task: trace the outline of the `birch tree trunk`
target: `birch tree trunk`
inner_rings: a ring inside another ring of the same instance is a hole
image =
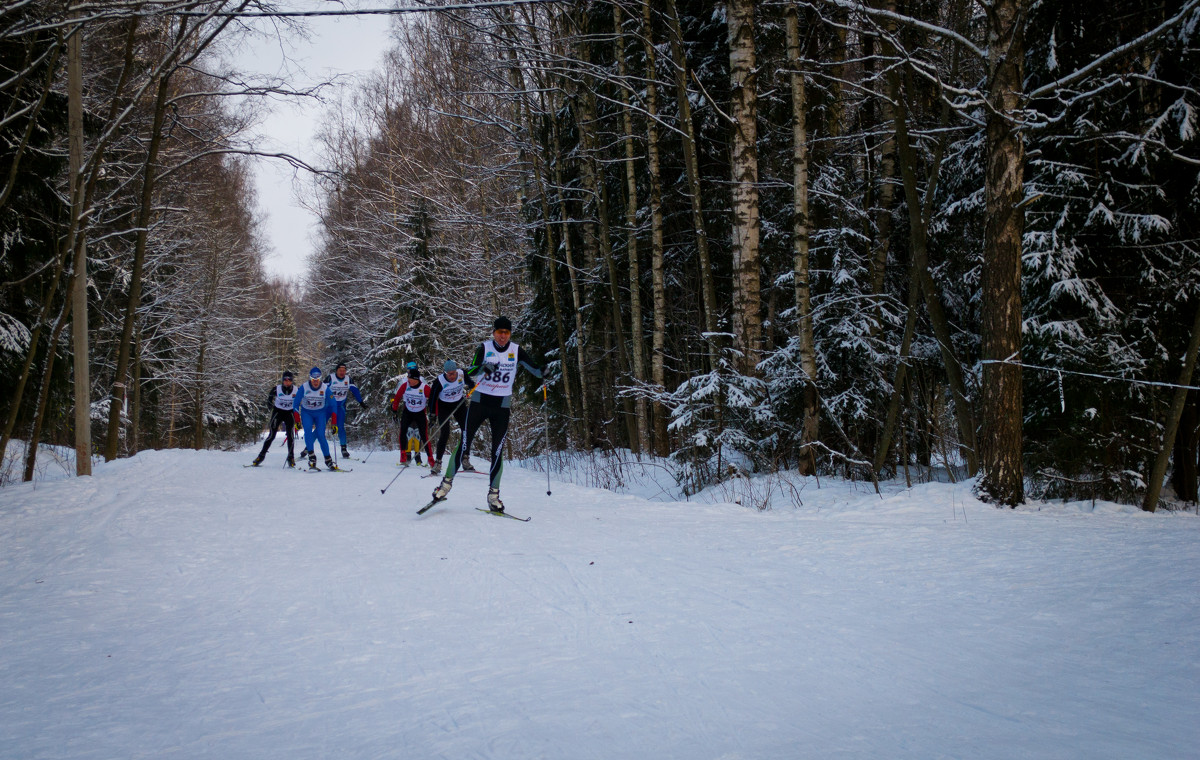
[[[798,12],[794,3],[787,6],[786,13],[787,52],[790,69],[793,131],[793,198],[792,229],[795,302],[801,367],[807,378],[803,394],[803,418],[801,426],[801,443],[804,448],[800,466],[803,475],[815,472],[816,462],[810,445],[819,437],[819,398],[816,384],[817,368],[810,293],[808,176],[809,162],[806,111],[807,103],[805,78],[802,66]]]
[[[651,352],[651,375],[653,383],[660,394],[665,391],[665,363],[664,359],[666,324],[666,313],[664,255],[664,220],[662,206],[662,180],[657,120],[658,114],[656,75],[656,52],[652,39],[652,19],[649,0],[645,0],[642,5],[643,35],[647,63],[646,95],[647,127],[647,159],[650,184],[651,254],[653,321]],[[654,438],[655,454],[666,457],[668,449],[666,410],[661,402],[654,403]]]
[[[756,62],[754,24],[755,0],[729,0],[727,7],[727,28],[730,51],[731,115],[733,119],[731,149],[732,195],[732,240],[734,291],[733,330],[738,347],[742,353],[742,373],[755,376],[762,343],[761,293],[759,252],[760,232],[758,180]]]
[[[984,255],[981,274],[982,434],[980,445],[982,477],[978,488],[982,499],[998,504],[1014,506],[1024,502],[1022,457],[1023,415],[1022,375],[1020,366],[1022,341],[1021,260],[1024,213],[1022,206],[1025,147],[1017,125],[1023,92],[1024,27],[1027,18],[1025,0],[995,0],[989,13],[988,46],[988,107],[986,126],[986,213]]]
[[[629,272],[632,373],[636,384],[644,385],[647,380],[643,339],[643,317],[640,290],[640,265],[638,253],[637,220],[638,199],[635,160],[636,155],[633,132],[633,120],[629,94],[625,87],[619,87],[619,92],[622,112],[625,177],[625,221],[627,229],[626,244]],[[644,396],[639,393],[635,401],[638,437],[635,453],[650,452],[648,409]],[[613,7],[616,51],[615,56],[620,77],[624,82],[627,77],[626,51],[621,16],[621,5],[613,2]]]

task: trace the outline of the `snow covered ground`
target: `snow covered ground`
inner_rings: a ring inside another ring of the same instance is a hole
[[[559,483],[547,498],[545,474],[510,467],[502,490],[510,512],[534,517],[527,525],[480,513],[486,479],[462,474],[448,501],[420,517],[414,514],[436,482],[407,470],[383,496],[397,455],[382,451],[347,474],[284,472],[278,448],[261,469],[242,469],[249,453],[148,452],[96,468],[95,476],[0,488],[0,758],[545,758],[549,759],[980,758],[1195,758],[1200,737],[1200,518],[1087,503],[998,510],[976,503],[966,485],[931,484],[910,491],[891,483],[882,500],[868,488],[829,480],[803,486],[803,506],[760,511],[735,504],[655,501]]]

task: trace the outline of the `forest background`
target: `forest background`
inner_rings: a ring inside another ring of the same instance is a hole
[[[601,450],[664,460],[686,493],[743,473],[788,469],[858,478],[973,477],[983,499],[1014,506],[1029,497],[1104,498],[1154,507],[1197,500],[1200,402],[1193,375],[1200,340],[1197,91],[1200,0],[1076,3],[1059,0],[889,0],[417,3],[393,10],[395,43],[375,77],[330,95],[320,162],[262,153],[249,137],[265,98],[319,96],[231,69],[219,53],[263,16],[298,25],[283,7],[255,0],[79,3],[9,0],[0,5],[0,351],[3,479],[33,478],[39,447],[26,445],[23,463],[3,459],[12,439],[75,446],[79,474],[89,473],[93,454],[110,459],[154,447],[235,447],[255,438],[266,420],[265,394],[282,372],[345,361],[373,406],[350,423],[367,446],[390,437],[382,398],[396,386],[404,361],[416,360],[431,378],[447,357],[463,362],[499,312],[514,318],[517,339],[550,368],[546,410],[539,384],[520,387],[513,455]],[[302,283],[269,278],[247,162],[290,161],[309,178],[306,197],[321,216],[320,246]]]

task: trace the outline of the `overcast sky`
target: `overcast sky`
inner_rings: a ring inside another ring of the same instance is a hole
[[[309,38],[291,34],[281,41],[275,34],[243,43],[232,59],[243,72],[287,76],[291,86],[298,88],[328,79],[333,75],[364,75],[378,67],[389,44],[390,16],[312,17],[304,21]],[[312,186],[304,176],[297,180],[291,167],[278,160],[254,159],[254,174],[263,221],[263,233],[271,250],[266,262],[267,271],[295,279],[302,275],[312,248],[317,218],[301,206],[296,194]],[[270,115],[258,126],[262,150],[287,152],[315,165],[317,158],[313,137],[325,105],[311,99],[293,103],[272,101]],[[288,0],[278,5],[285,9],[344,7],[382,8],[396,5],[395,1],[377,0],[337,3],[326,0]],[[263,30],[274,28],[267,21],[257,22]]]

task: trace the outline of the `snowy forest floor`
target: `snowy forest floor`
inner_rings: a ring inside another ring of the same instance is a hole
[[[887,485],[882,499],[867,486],[828,479],[803,487],[802,504],[761,511],[714,498],[668,502],[558,482],[547,497],[545,473],[509,467],[502,491],[510,512],[534,518],[528,525],[482,514],[486,478],[461,474],[447,502],[417,517],[436,481],[405,470],[384,496],[397,455],[381,451],[346,474],[283,471],[278,447],[260,469],[242,469],[253,453],[155,451],[96,467],[95,475],[0,488],[0,738],[1,758],[544,758],[556,760],[790,758],[1190,758],[1200,742],[1200,518],[1184,513],[1149,514],[1111,504],[1036,504],[1013,511],[984,506],[971,496],[970,484]]]

